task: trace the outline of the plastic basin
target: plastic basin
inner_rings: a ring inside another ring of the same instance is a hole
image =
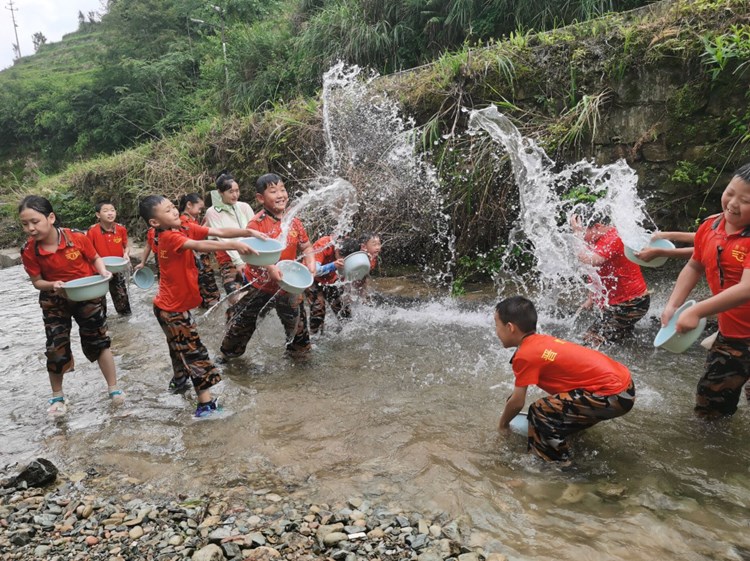
[[[699,338],[705,327],[706,323],[706,319],[702,318],[696,328],[686,333],[677,333],[675,329],[676,324],[681,313],[688,308],[696,304],[695,300],[691,300],[684,303],[675,313],[667,325],[661,328],[657,334],[654,343],[655,347],[662,348],[674,353],[682,353],[694,343]]]
[[[112,256],[102,257],[106,269],[113,273],[119,273],[127,270],[129,264],[128,259],[122,257]]]
[[[510,429],[514,432],[526,436],[528,435],[528,423],[527,414],[522,412],[512,419],[509,424]]]
[[[312,285],[313,281],[313,276],[305,266],[295,261],[289,260],[283,260],[276,264],[282,274],[282,278],[279,282],[280,287],[287,292],[294,294],[300,294]]]
[[[133,276],[133,280],[136,285],[137,286],[142,289],[148,289],[154,284],[155,280],[155,276],[152,270],[148,267],[144,267],[134,272]]]
[[[276,264],[279,260],[284,246],[281,242],[275,239],[264,239],[253,237],[239,239],[239,241],[258,251],[259,255],[249,254],[240,254],[241,259],[248,264],[259,266],[263,266]]]
[[[355,281],[363,279],[370,271],[370,262],[369,255],[363,251],[358,251],[347,256],[344,260],[344,278],[348,281]]]
[[[649,267],[654,268],[662,266],[668,259],[668,257],[659,257],[655,258],[650,261],[644,261],[636,257],[634,254],[646,248],[641,248],[641,250],[635,250],[625,245],[624,252],[627,259],[643,267]],[[664,239],[657,239],[649,242],[646,247],[669,249],[674,249],[675,245],[671,241]]]
[[[109,287],[109,279],[105,278],[100,275],[94,275],[68,281],[62,285],[69,300],[76,301],[84,301],[97,299],[107,294]]]

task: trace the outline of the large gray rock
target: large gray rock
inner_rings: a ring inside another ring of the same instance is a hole
[[[25,483],[29,487],[41,487],[55,481],[59,470],[50,461],[43,458],[39,458],[21,470],[21,472],[10,480],[4,487],[17,487],[21,486]]]

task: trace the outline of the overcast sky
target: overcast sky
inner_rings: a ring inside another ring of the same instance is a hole
[[[37,32],[43,33],[48,43],[60,41],[63,35],[78,30],[78,11],[87,16],[89,11],[102,12],[101,0],[13,0],[20,49],[23,56],[34,54],[32,35]],[[11,12],[8,8],[11,0],[0,0],[3,8],[0,12],[0,70],[11,66],[14,58],[13,45],[15,41]]]

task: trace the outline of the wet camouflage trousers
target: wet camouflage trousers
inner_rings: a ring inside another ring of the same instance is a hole
[[[87,359],[92,362],[98,359],[102,350],[109,348],[111,341],[107,333],[106,313],[104,307],[104,298],[80,302],[75,302],[49,291],[40,291],[39,302],[42,310],[46,336],[47,371],[53,374],[63,374],[74,369],[74,360],[70,344],[70,336],[73,318],[78,325],[82,350]]]
[[[712,418],[731,415],[736,412],[741,393],[742,387],[750,378],[750,339],[730,339],[719,333],[707,356],[704,373],[697,385],[695,412],[699,417]],[[746,396],[750,400],[750,390],[745,388]]]
[[[127,288],[127,275],[124,273],[113,273],[112,278],[109,284],[109,292],[114,304],[115,309],[119,315],[131,315],[131,310]],[[104,300],[104,312],[107,313],[107,308],[106,297]]]
[[[580,389],[549,396],[537,400],[530,406],[528,415],[529,427],[528,448],[546,461],[566,461],[570,459],[570,451],[566,437],[590,427],[604,420],[615,418],[624,415],[632,409],[635,399],[635,389],[632,380],[629,387],[621,393],[609,396],[602,396]]]
[[[274,307],[286,333],[286,349],[293,353],[304,353],[310,349],[310,342],[302,296],[280,291],[274,294],[266,293],[252,288],[244,298],[229,308],[227,315],[228,320],[225,335],[221,345],[221,352],[227,357],[232,358],[240,356],[245,352],[247,345],[256,329],[258,320],[266,315]]]
[[[221,381],[221,377],[218,369],[211,360],[207,350],[201,341],[197,331],[197,326],[190,312],[174,312],[166,311],[154,306],[154,313],[163,331],[166,336],[175,379],[189,376],[197,393],[207,389]]]
[[[330,307],[332,312],[339,318],[347,318],[351,317],[351,311],[349,303],[343,300],[347,297],[344,293],[343,289],[339,286],[314,283],[305,293],[310,308],[309,329],[312,335],[323,329],[325,320],[326,310],[326,301]]]
[[[242,274],[232,262],[230,261],[220,264],[220,273],[225,293],[228,295],[242,287],[244,284],[244,280]]]
[[[616,305],[604,307],[601,311],[601,318],[590,327],[583,338],[585,343],[596,347],[606,342],[616,342],[632,334],[636,323],[647,313],[650,305],[650,297],[648,294]]]
[[[211,255],[208,253],[196,253],[195,257],[198,270],[198,281],[199,289],[202,300],[201,308],[209,308],[219,302],[220,298],[219,289],[217,285],[211,261]]]

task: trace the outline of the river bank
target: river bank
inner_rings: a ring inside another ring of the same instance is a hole
[[[507,558],[502,553],[485,551],[487,535],[471,531],[466,519],[451,520],[447,514],[427,515],[389,505],[378,505],[357,496],[336,504],[310,504],[302,491],[245,485],[239,481],[231,488],[211,491],[199,497],[185,496],[173,497],[159,496],[158,490],[131,477],[118,479],[92,470],[64,475],[52,487],[24,489],[25,484],[0,490],[0,552],[4,559],[31,560],[107,559],[113,561],[136,559],[250,560],[261,561],[280,559],[301,561],[325,558],[340,561],[355,561],[364,559],[438,561],[449,559],[459,561],[502,561]]]

